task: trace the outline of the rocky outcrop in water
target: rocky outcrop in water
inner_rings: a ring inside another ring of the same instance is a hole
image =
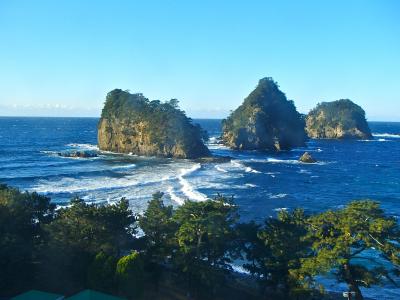
[[[205,132],[197,125],[193,124],[183,111],[178,108],[178,102],[175,98],[167,102],[161,102],[157,100],[150,101],[141,94],[133,94],[119,89],[115,89],[107,94],[106,100],[98,126],[98,144],[100,149],[120,153],[130,153],[138,155],[183,158],[197,158],[205,156],[209,156],[210,153],[203,141],[206,137]]]
[[[305,152],[299,159],[300,162],[307,163],[315,163],[318,161],[316,160],[307,152]]]
[[[98,154],[97,153],[93,151],[88,151],[82,150],[80,151],[72,151],[58,152],[58,156],[70,158],[93,158],[98,156]]]
[[[294,147],[304,146],[306,138],[304,118],[297,111],[293,101],[287,100],[286,96],[279,88],[276,82],[271,78],[262,78],[257,86],[244,101],[227,119],[223,121],[223,132],[222,139],[226,145],[234,149],[243,150],[288,150]]]
[[[365,111],[359,106],[347,99],[343,99],[336,101],[319,103],[308,115],[306,119],[306,130],[309,137],[318,139],[322,138],[331,139],[371,139],[372,135],[365,116]]]

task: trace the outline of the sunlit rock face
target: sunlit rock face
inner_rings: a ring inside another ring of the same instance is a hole
[[[368,139],[372,138],[371,132],[366,119],[364,110],[359,106],[347,99],[338,100],[336,101],[319,103],[308,115],[306,119],[306,130],[309,137],[318,139],[322,138],[331,139]]]
[[[285,95],[279,88],[276,82],[271,78],[264,78],[259,81],[257,86],[237,109],[231,113],[229,117],[223,121],[223,132],[222,139],[226,145],[233,149],[244,150],[288,150],[295,147],[304,146],[306,139],[305,126],[303,117],[297,111],[293,101],[287,99]]]
[[[192,124],[192,121],[178,107],[178,102],[174,99],[163,103],[157,100],[150,101],[141,94],[133,94],[119,89],[115,89],[107,94],[106,100],[98,126],[98,143],[99,149],[109,151],[121,153],[129,153],[137,155],[182,158],[198,158],[210,155],[208,148],[203,143],[204,132],[199,126]]]

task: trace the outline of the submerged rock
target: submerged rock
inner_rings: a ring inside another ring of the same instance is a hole
[[[73,158],[90,158],[97,157],[98,155],[96,152],[92,151],[87,151],[81,150],[83,151],[78,151],[60,152],[58,154],[59,156]]]
[[[306,129],[307,133],[310,138],[321,139],[371,139],[372,135],[365,116],[365,111],[359,106],[347,99],[338,100],[336,101],[319,103],[308,115],[306,119]]]
[[[315,163],[318,161],[312,157],[308,152],[305,152],[299,159],[300,162],[307,163]]]
[[[276,82],[271,78],[262,78],[255,90],[250,93],[241,106],[231,113],[229,117],[223,121],[223,132],[222,139],[226,145],[233,149],[242,150],[288,150],[294,147],[304,146],[306,138],[304,118],[297,111],[293,101],[287,100],[286,96],[279,88]]]
[[[116,89],[107,94],[106,100],[98,126],[98,144],[100,149],[103,150],[121,153],[129,153],[137,155],[182,158],[196,158],[210,155],[208,148],[203,144],[206,137],[205,131],[198,125],[193,124],[190,118],[187,117],[183,111],[178,108],[178,101],[174,99],[164,103],[157,100],[150,101],[141,94],[130,94],[129,92]]]
[[[202,157],[195,160],[196,162],[203,163],[226,163],[231,161],[232,159],[232,157],[228,156],[220,156],[216,155],[214,156]]]

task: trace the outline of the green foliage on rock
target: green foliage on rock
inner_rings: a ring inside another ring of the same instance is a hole
[[[306,138],[306,134],[304,130],[305,125],[302,115],[297,111],[293,101],[287,99],[285,95],[279,88],[276,82],[271,78],[266,77],[260,80],[255,90],[251,92],[241,105],[226,119],[223,122],[223,141],[229,146],[234,149],[284,150],[304,145]]]
[[[331,102],[323,102],[319,104],[312,110],[311,110],[306,119],[306,129],[309,137],[314,138],[350,139],[368,139],[372,137],[365,115],[365,111],[359,106],[347,99],[344,99]]]
[[[179,109],[178,104],[178,100],[174,99],[164,102],[157,100],[150,101],[141,94],[133,94],[119,89],[115,89],[107,94],[106,100],[98,126],[98,138],[99,148],[103,150],[141,155],[145,155],[182,158],[196,158],[210,155],[210,153],[204,143],[207,136],[200,126],[193,124],[191,119],[186,116],[185,112]]]

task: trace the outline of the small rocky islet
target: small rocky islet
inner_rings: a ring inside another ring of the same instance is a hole
[[[358,105],[347,99],[330,102],[323,102],[319,104],[306,116],[299,113],[293,101],[287,99],[285,94],[279,88],[278,84],[269,76],[260,80],[256,88],[246,97],[241,105],[222,121],[222,131],[221,142],[232,149],[237,150],[251,150],[274,151],[290,150],[296,147],[304,147],[308,138],[317,139],[371,139],[372,135],[365,117],[365,111]],[[140,93],[131,94],[128,90],[115,89],[108,93],[98,126],[98,145],[100,150],[137,155],[191,159],[195,159],[202,162],[213,162],[228,161],[230,157],[220,157],[212,156],[205,143],[208,139],[207,134],[198,124],[194,124],[178,106],[178,101],[174,99],[164,102],[157,100],[150,101]],[[307,152],[299,160],[306,163],[312,163],[317,161]],[[78,157],[91,157],[77,153],[71,155]]]
[[[306,117],[306,130],[309,137],[315,139],[371,139],[372,137],[370,129],[365,116],[365,111],[359,106],[347,98],[332,102],[323,102],[317,105]]]
[[[186,116],[185,112],[179,109],[177,100],[173,99],[167,102],[163,102],[156,100],[151,101],[139,93],[133,94],[119,89],[115,89],[107,94],[106,101],[98,125],[98,145],[100,150],[139,155],[148,156],[168,157],[194,159],[210,156],[210,152],[203,142],[207,139],[206,133],[200,126],[193,124],[191,119]]]
[[[222,139],[225,145],[237,150],[271,150],[276,151],[285,150],[289,150],[295,147],[300,147],[304,146],[307,138],[305,127],[304,119],[301,114],[297,111],[293,101],[287,99],[285,95],[279,88],[278,84],[271,77],[267,77],[260,80],[256,88],[246,97],[241,105],[235,110],[230,115],[227,119],[223,120],[223,130]]]

